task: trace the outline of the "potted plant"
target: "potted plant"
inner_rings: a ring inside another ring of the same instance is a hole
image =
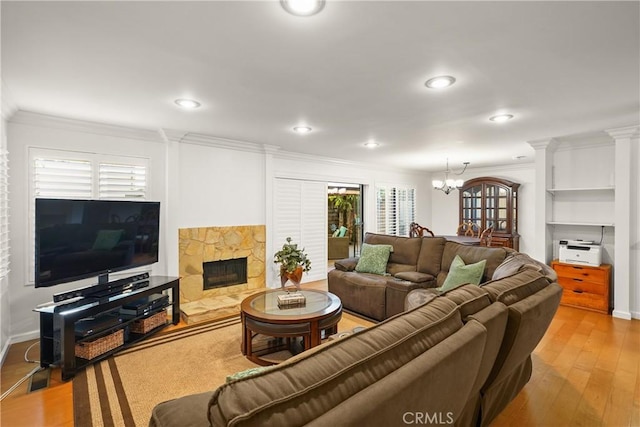
[[[286,242],[281,249],[274,254],[274,263],[280,264],[280,271],[281,285],[284,289],[287,280],[291,280],[298,290],[303,273],[308,272],[311,268],[311,263],[303,249],[299,249],[297,244],[291,243],[292,239],[287,237]]]

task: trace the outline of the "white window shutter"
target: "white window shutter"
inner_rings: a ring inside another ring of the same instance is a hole
[[[125,164],[99,163],[99,199],[142,199],[146,198],[147,179],[145,166]]]
[[[8,201],[9,196],[8,189],[8,152],[5,150],[1,150],[0,153],[0,280],[9,274],[9,254],[10,250],[9,243],[9,235],[8,226],[9,222]]]
[[[33,178],[34,194],[36,198],[68,198],[87,199],[91,198],[93,191],[92,170],[92,166],[90,161],[36,158],[34,162],[34,174]]]
[[[408,236],[410,223],[415,221],[415,189],[410,188],[382,187],[376,188],[376,198],[377,232],[384,234],[404,236]]]
[[[304,248],[312,263],[311,270],[303,275],[302,281],[305,282],[326,279],[327,248],[327,225],[326,221],[327,201],[327,185],[323,182],[316,182],[277,178],[275,182],[274,222],[273,245],[272,252],[267,256],[268,263],[272,263],[275,278],[279,276],[278,266],[273,263],[273,253],[281,249],[287,237],[291,237],[293,242]]]

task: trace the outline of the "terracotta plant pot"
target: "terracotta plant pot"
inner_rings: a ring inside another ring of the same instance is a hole
[[[295,286],[298,290],[302,278],[303,270],[302,266],[298,266],[293,272],[288,272],[282,267],[280,271],[281,285],[283,289],[287,281],[291,281]]]

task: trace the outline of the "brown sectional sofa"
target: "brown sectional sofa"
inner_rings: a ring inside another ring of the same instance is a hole
[[[372,245],[387,244],[393,247],[387,266],[387,276],[365,273],[361,273],[354,271],[359,258],[349,258],[334,262],[335,269],[328,273],[328,291],[340,297],[344,308],[379,321],[390,317],[403,311],[406,297],[411,290],[425,288],[434,288],[443,285],[455,255],[460,255],[466,264],[475,263],[483,259],[487,260],[482,282],[490,280],[497,268],[513,250],[506,248],[493,248],[474,246],[468,246],[449,241],[441,237],[403,237],[366,233],[364,242]]]
[[[157,405],[153,410],[150,427],[175,426],[355,426],[370,425],[401,426],[409,424],[452,424],[460,426],[487,426],[529,381],[532,370],[531,353],[546,331],[559,305],[561,290],[559,285],[532,266],[520,263],[511,274],[496,280],[489,280],[481,286],[465,285],[441,295],[433,289],[419,288],[407,293],[405,300],[407,310],[360,332],[321,345],[255,375],[230,382],[211,392],[183,397]],[[396,268],[411,273],[431,274],[437,283],[440,275],[406,268],[410,263],[397,263]],[[478,255],[473,249],[485,250],[494,255],[493,248],[456,248],[469,258]],[[395,260],[410,261],[409,252],[395,251]],[[448,252],[443,248],[442,264],[446,267]],[[431,239],[427,245],[448,245]]]

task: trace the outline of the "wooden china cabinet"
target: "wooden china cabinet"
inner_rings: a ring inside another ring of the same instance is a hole
[[[494,227],[490,246],[503,247],[509,247],[519,251],[519,236],[517,226],[517,195],[520,184],[502,179],[490,177],[481,177],[466,181],[459,191],[460,203],[459,202],[459,224],[471,222],[477,226],[480,232],[490,227]]]

